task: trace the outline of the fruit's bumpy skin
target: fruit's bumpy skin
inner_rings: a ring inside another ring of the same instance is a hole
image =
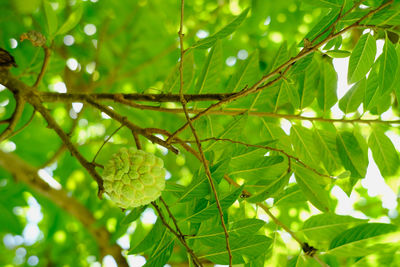
[[[165,175],[166,171],[163,167],[163,160],[150,153],[132,148],[121,148],[119,152],[115,153],[105,166],[103,174],[104,184],[105,191],[118,206],[125,209],[145,205],[155,200],[161,195],[161,191],[165,189]]]

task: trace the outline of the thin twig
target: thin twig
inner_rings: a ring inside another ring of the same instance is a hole
[[[177,231],[182,238],[185,238],[185,236],[181,231],[179,227],[175,217],[173,215],[169,208],[169,207],[165,201],[162,197],[161,195],[160,198],[159,198],[163,204],[169,215],[169,216],[172,220]]]
[[[106,143],[111,139],[113,135],[117,133],[124,125],[122,125],[119,127],[111,133],[111,135],[106,138],[99,149],[96,153],[93,159],[92,158],[92,163],[95,163],[95,161],[98,155]]]
[[[184,33],[183,35],[184,6],[184,0],[181,0],[181,7],[180,26],[178,34],[179,34],[180,48],[180,55],[181,55],[179,67],[180,81],[180,90],[179,92],[180,96],[180,100],[187,122],[191,129],[193,135],[196,141],[197,146],[201,159],[202,164],[204,168],[212,191],[215,199],[219,214],[222,227],[224,231],[227,251],[229,260],[229,266],[232,267],[232,254],[229,242],[229,235],[224,219],[224,215],[222,209],[215,186],[209,168],[208,163],[205,157],[200,140],[189,115],[186,109],[186,105],[187,103],[183,95],[183,90],[184,86],[183,75],[184,51],[183,42]],[[168,139],[172,138],[170,136]]]
[[[33,120],[35,116],[36,112],[35,110],[34,110],[31,115],[31,116],[28,120],[23,126],[16,130],[7,137],[8,138],[10,138],[16,135],[25,129]]]
[[[85,98],[85,102],[86,102],[101,111],[130,129],[130,130],[135,132],[143,136],[149,140],[154,143],[156,143],[168,149],[177,154],[178,150],[174,147],[168,144],[163,140],[153,135],[149,135],[146,131],[146,130],[138,126],[130,121],[125,117],[112,110],[112,109],[106,106],[99,103],[92,98],[88,95]]]
[[[239,141],[234,140],[225,138],[219,138],[212,137],[200,140],[200,142],[215,141],[225,141],[227,142],[239,144],[248,147],[262,148],[262,149],[274,151],[283,154],[288,158],[289,162],[289,164],[291,159],[294,160],[304,167],[315,173],[320,176],[327,177],[332,179],[335,178],[329,175],[325,174],[324,174],[309,166],[299,159],[299,158],[292,155],[281,149],[263,145],[258,145],[250,144]],[[194,141],[184,141],[182,142],[191,143],[197,143]],[[292,169],[290,164],[289,165],[288,169]]]
[[[33,89],[36,89],[40,83],[43,78],[50,60],[51,50],[48,46],[44,45],[43,47],[44,51],[44,58],[41,70],[33,86],[32,85]]]
[[[183,235],[182,235],[173,229],[167,222],[159,206],[158,206],[155,201],[151,202],[152,205],[158,213],[159,217],[164,225],[169,231],[175,235],[182,245],[186,248],[187,252],[191,255],[193,264],[197,267],[198,266],[203,266],[201,262],[190,247],[188,245]]]
[[[9,136],[13,131],[22,115],[25,105],[25,101],[23,98],[21,93],[17,92],[15,95],[16,102],[16,106],[14,111],[10,119],[8,119],[9,123],[9,124],[5,130],[0,134],[0,142],[9,137]]]
[[[134,138],[137,149],[140,150],[142,149],[142,147],[138,134],[136,132],[132,131],[132,134]]]
[[[317,254],[315,254],[311,257],[315,260],[323,267],[329,267],[329,265],[325,263],[325,262],[321,260]]]
[[[184,142],[179,138],[175,138],[176,141],[177,139],[177,144],[181,145],[185,150],[194,155],[197,159],[201,161],[201,157],[199,153],[186,143]],[[164,129],[154,128],[146,128],[145,130],[150,134],[155,134],[153,133],[160,134],[161,134],[168,137],[171,135],[168,131]]]
[[[50,165],[56,161],[64,152],[67,148],[68,147],[64,144],[66,143],[62,143],[58,149],[56,151],[47,161],[42,164],[40,168],[44,168]]]

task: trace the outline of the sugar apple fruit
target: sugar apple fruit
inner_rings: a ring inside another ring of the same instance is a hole
[[[150,153],[132,148],[121,148],[117,153],[113,154],[111,159],[107,163],[104,168],[103,177],[105,191],[118,206],[124,209],[145,205],[155,200],[161,195],[161,191],[165,189],[165,177],[166,171],[163,167],[163,160]]]

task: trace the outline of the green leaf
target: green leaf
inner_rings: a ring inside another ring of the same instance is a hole
[[[174,246],[174,240],[169,234],[165,232],[161,240],[155,244],[155,247],[150,256],[147,260],[145,265],[142,267],[155,267],[164,266],[168,261],[171,256]]]
[[[311,240],[329,242],[336,236],[345,230],[356,225],[361,223],[365,223],[365,220],[354,218],[350,216],[337,215],[335,214],[327,213],[323,214],[315,215],[306,220],[301,231],[307,238]]]
[[[398,153],[395,148],[390,139],[384,134],[383,130],[377,127],[372,127],[372,131],[368,140],[368,145],[371,149],[374,160],[378,166],[381,173],[384,177],[390,176],[396,174],[400,164]]]
[[[194,176],[190,185],[182,191],[179,198],[176,202],[184,202],[189,201],[196,197],[199,198],[206,197],[210,192],[210,187],[208,179],[204,171],[201,168]],[[213,178],[214,182],[218,182],[227,171],[227,167],[229,163],[229,159],[227,159],[219,162],[211,166],[210,165],[210,170],[212,178]]]
[[[155,245],[155,240],[159,240],[164,234],[165,236],[166,229],[163,225],[161,221],[161,220],[158,219],[150,231],[142,241],[135,247],[130,250],[128,254],[137,254],[145,251],[149,249]]]
[[[260,77],[258,52],[254,52],[244,61],[240,62],[236,72],[228,82],[227,89],[231,92],[235,92],[239,91],[247,86],[249,87],[257,81]]]
[[[301,59],[296,62],[290,70],[291,75],[292,74],[296,74],[299,73],[303,71],[309,66],[313,59],[314,55],[314,53],[310,53],[310,54]]]
[[[328,112],[333,105],[337,102],[337,91],[336,93],[337,85],[337,74],[331,62],[329,61],[323,60],[321,66],[320,64],[321,70],[321,77],[318,92],[317,98],[319,106],[324,113]]]
[[[284,173],[279,177],[272,180],[268,179],[269,180],[262,180],[258,183],[255,185],[260,186],[262,186],[260,191],[253,193],[251,197],[246,199],[248,200],[247,201],[252,203],[261,202],[281,192],[286,185],[288,184],[291,173]]]
[[[341,168],[341,164],[340,160],[339,155],[336,148],[336,137],[334,133],[324,130],[320,130],[315,128],[313,137],[315,142],[316,147],[319,147],[318,152],[318,156],[321,161],[324,165],[327,171],[331,174],[340,169]]]
[[[297,183],[304,194],[309,201],[317,208],[323,212],[328,212],[330,209],[330,203],[329,192],[322,187],[322,186],[318,184],[322,177],[317,175],[311,171],[301,166],[296,165],[295,170],[295,176]]]
[[[346,114],[351,113],[357,111],[358,108],[364,99],[364,97],[366,89],[366,79],[362,79],[362,80],[353,85],[350,89],[343,97],[339,102],[339,108]]]
[[[280,46],[278,50],[275,55],[274,59],[271,65],[270,71],[272,71],[274,70],[286,61],[289,57],[287,45],[287,43],[285,40]]]
[[[360,178],[365,177],[368,164],[368,158],[363,151],[357,139],[352,133],[348,132],[338,132],[336,139],[336,143],[337,149],[340,158],[344,167],[351,172],[351,176],[356,178]]]
[[[53,36],[57,30],[58,24],[57,15],[56,13],[49,2],[50,1],[45,0],[43,3],[46,16],[48,32],[49,36],[53,37]]]
[[[380,64],[378,76],[379,78],[379,85],[381,89],[382,94],[384,94],[391,91],[391,88],[395,78],[398,73],[396,74],[398,62],[397,54],[394,45],[386,38],[382,53],[380,57]]]
[[[304,194],[300,188],[298,184],[293,184],[288,186],[285,190],[274,199],[274,205],[276,206],[295,205],[299,205],[299,203],[305,203],[307,200]]]
[[[330,50],[325,53],[331,57],[336,58],[346,58],[350,56],[351,54],[351,52],[344,50]]]
[[[237,221],[230,224],[228,231],[230,238],[240,237],[245,238],[255,234],[261,227],[265,225],[264,221],[257,219],[246,219]],[[224,246],[226,241],[225,240],[225,233],[222,227],[218,227],[208,228],[209,227],[201,229],[195,236],[190,237],[190,236],[185,239],[190,240],[201,241],[203,245],[206,245],[211,247],[216,246]]]
[[[282,80],[279,84],[279,88],[278,93],[276,96],[275,104],[275,108],[274,112],[277,112],[278,108],[283,105],[287,103],[290,103],[294,108],[298,108],[299,104],[299,97],[298,92],[295,88],[293,84],[287,80]]]
[[[23,229],[20,221],[17,216],[13,213],[12,208],[13,207],[5,206],[4,203],[0,202],[0,210],[1,218],[0,229],[0,233],[6,233],[10,232],[14,234],[21,234],[22,229]]]
[[[237,157],[233,157],[231,161],[229,175],[234,177],[236,176],[246,180],[254,180],[258,179],[267,178],[266,174],[269,169],[273,168],[273,165],[280,164],[283,160],[283,156],[267,156],[261,158],[257,160],[253,160],[252,162],[247,163],[235,159],[239,159]]]
[[[398,9],[398,5],[397,7],[393,6],[393,8],[386,8],[382,10],[379,11],[372,16],[370,20],[367,20],[366,23],[374,25],[396,25],[400,24],[400,10]]]
[[[393,87],[394,87],[394,89],[397,101],[400,103],[400,75],[396,75]],[[400,46],[398,45],[396,49],[398,60],[399,63],[400,61]],[[398,68],[397,73],[400,73],[400,64],[398,64]],[[400,111],[400,107],[398,107],[397,110]]]
[[[251,260],[257,258],[261,254],[265,252],[271,245],[271,239],[265,236],[261,235],[256,235],[248,238],[232,238],[230,241],[231,252],[233,257],[232,261],[234,265],[235,264],[245,263],[244,257]],[[217,246],[219,247],[214,247],[208,251],[203,255],[199,256],[199,259],[207,258],[214,263],[219,264],[229,264],[228,253],[225,246]]]
[[[381,94],[380,95],[380,90],[378,90],[378,76],[375,70],[373,69],[372,69],[368,77],[366,87],[364,101],[364,106],[365,110],[370,110],[374,107],[375,107],[378,101]]]
[[[400,246],[400,234],[396,225],[380,223],[366,223],[347,230],[335,237],[330,244],[330,248],[327,253],[345,257],[353,256],[354,257],[361,257],[378,251],[383,252],[387,249]]]
[[[215,46],[211,49],[205,62],[203,66],[195,87],[195,93],[199,93],[198,94],[202,93],[215,92],[218,84],[220,80],[223,62],[222,57],[222,47],[220,42],[217,42]]]
[[[57,35],[61,35],[65,34],[71,30],[78,24],[81,19],[83,11],[83,8],[82,4],[77,4],[77,8],[71,13],[67,19],[63,24],[58,30],[56,34]]]
[[[306,70],[298,75],[298,92],[300,100],[299,105],[299,109],[303,109],[311,105],[314,100],[316,96],[316,92],[315,88],[318,88],[319,79],[320,79],[319,65],[316,60],[312,60]]]
[[[191,48],[195,48],[206,49],[212,47],[218,40],[226,37],[233,33],[243,22],[245,19],[249,10],[248,8],[247,8],[234,20],[219,31],[213,35],[198,41],[194,44],[193,44]]]
[[[296,125],[292,125],[290,132],[290,135],[295,153],[301,160],[312,165],[314,167],[319,167],[320,160],[318,150],[315,145],[315,141],[311,130],[307,129],[307,128]]]
[[[312,6],[313,8],[317,7],[328,8],[340,8],[342,4],[343,0],[307,0],[303,0],[302,3]]]
[[[235,116],[224,128],[224,129],[217,137],[217,139],[223,139],[228,138],[232,140],[234,140],[239,136],[241,135],[243,129],[246,125],[248,119],[248,115],[244,113],[244,115]],[[217,145],[220,144],[225,141],[215,141],[203,149],[204,152],[206,152],[216,148],[217,147],[221,147]]]
[[[214,202],[202,210],[201,210],[190,215],[181,221],[181,222],[186,221],[194,222],[195,223],[199,223],[205,220],[209,219],[213,216],[218,214],[218,208],[216,202]],[[220,196],[219,199],[222,210],[224,210],[230,207],[237,199],[241,193],[243,189],[243,185],[233,191],[229,194],[222,198]]]
[[[122,225],[129,224],[134,221],[138,219],[143,212],[147,207],[148,206],[141,206],[143,207],[138,207],[131,210],[129,214],[122,219],[121,224]]]
[[[354,83],[364,78],[370,69],[374,61],[376,53],[376,43],[374,37],[370,34],[363,34],[357,43],[351,55],[349,60],[348,81],[350,83]]]
[[[333,9],[317,23],[305,37],[305,39],[307,39],[312,42],[317,42],[323,38],[324,38],[333,30],[327,30],[324,34],[320,35],[323,32],[334,23],[337,19],[339,15],[340,11],[340,9]],[[303,41],[299,44],[302,46],[304,45]],[[314,39],[319,36],[318,40],[314,40]]]
[[[183,92],[187,92],[191,85],[193,80],[194,74],[194,64],[195,66],[194,60],[193,53],[189,52],[184,55],[183,70]],[[163,87],[163,92],[172,93],[172,92],[177,93],[179,92],[180,88],[180,74],[179,69],[180,63],[178,62],[168,76],[165,81]]]

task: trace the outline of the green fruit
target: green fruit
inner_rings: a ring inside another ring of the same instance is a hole
[[[163,167],[163,160],[150,153],[132,148],[121,148],[119,152],[115,153],[105,166],[103,174],[104,186],[105,191],[118,206],[125,209],[145,205],[155,200],[161,195],[161,191],[165,189],[165,175],[166,171]]]

